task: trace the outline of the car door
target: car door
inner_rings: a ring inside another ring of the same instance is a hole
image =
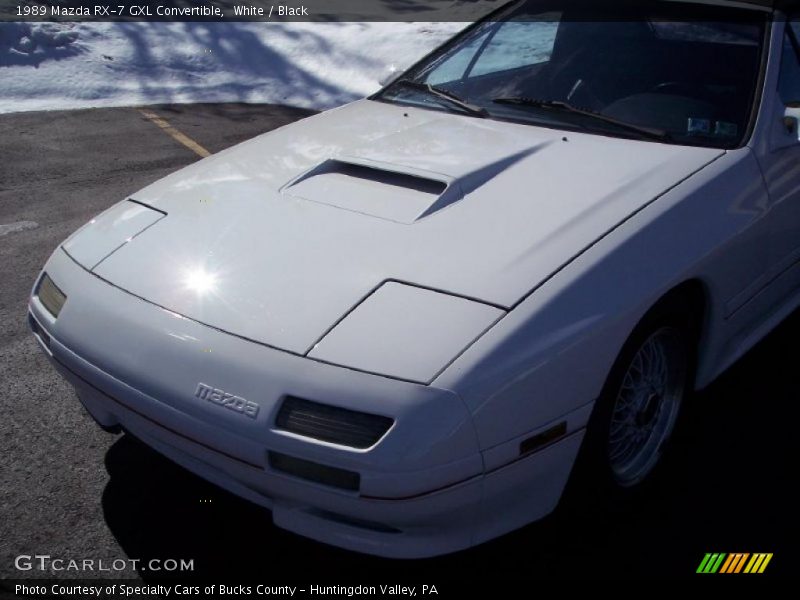
[[[769,224],[769,289],[765,290],[772,303],[779,305],[790,298],[800,287],[800,42],[800,15],[788,21],[783,32],[777,89],[766,89],[763,113],[770,121],[767,131],[769,138],[761,147],[758,157],[770,197]]]

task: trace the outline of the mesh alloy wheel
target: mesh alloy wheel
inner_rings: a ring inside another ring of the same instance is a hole
[[[614,481],[621,487],[632,487],[644,480],[659,461],[665,444],[673,432],[685,390],[687,366],[687,358],[680,331],[672,327],[662,327],[647,337],[634,353],[623,373],[611,412],[607,438],[608,461]]]

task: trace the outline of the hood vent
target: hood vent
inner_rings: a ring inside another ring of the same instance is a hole
[[[369,182],[387,185],[437,197],[441,195],[447,187],[447,183],[417,175],[396,171],[392,171],[365,165],[344,162],[336,160],[327,161],[328,168],[327,173],[335,173],[364,182]]]
[[[459,186],[447,176],[402,166],[358,159],[330,159],[311,169],[284,187],[280,192],[294,197],[405,224],[410,224],[464,197]]]

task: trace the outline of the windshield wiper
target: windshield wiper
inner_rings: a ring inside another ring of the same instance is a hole
[[[670,134],[664,130],[636,125],[590,110],[576,107],[566,102],[551,100],[543,100],[525,97],[501,97],[493,99],[493,103],[522,106],[527,106],[577,114],[610,124],[636,133],[649,138],[661,140],[671,140]]]
[[[435,87],[430,84],[418,82],[408,79],[399,79],[391,84],[389,87],[400,86],[425,92],[447,102],[448,103],[459,108],[473,116],[482,117],[487,117],[489,114],[486,109],[467,102],[451,92]]]

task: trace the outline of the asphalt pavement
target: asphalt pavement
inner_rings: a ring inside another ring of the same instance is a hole
[[[304,577],[323,583],[342,577],[402,578],[434,583],[473,578],[527,579],[532,585],[537,577],[691,577],[706,552],[771,552],[775,555],[763,577],[793,574],[800,558],[800,522],[796,486],[799,463],[796,431],[800,417],[799,351],[800,313],[793,316],[712,386],[692,399],[673,453],[654,486],[633,503],[611,512],[567,505],[548,518],[479,548],[432,560],[390,561],[339,550],[285,532],[272,525],[269,512],[230,495],[193,476],[128,436],[103,433],[85,414],[71,388],[54,373],[25,325],[27,295],[42,264],[63,239],[98,212],[159,178],[198,159],[198,147],[212,153],[309,114],[285,107],[234,105],[163,106],[0,115],[0,578],[53,576],[48,572],[16,570],[16,556],[40,554],[69,559],[139,559],[143,563],[101,575],[156,581],[166,574],[141,568],[150,559],[193,559],[195,576]],[[61,571],[59,577],[87,576],[79,572]]]

